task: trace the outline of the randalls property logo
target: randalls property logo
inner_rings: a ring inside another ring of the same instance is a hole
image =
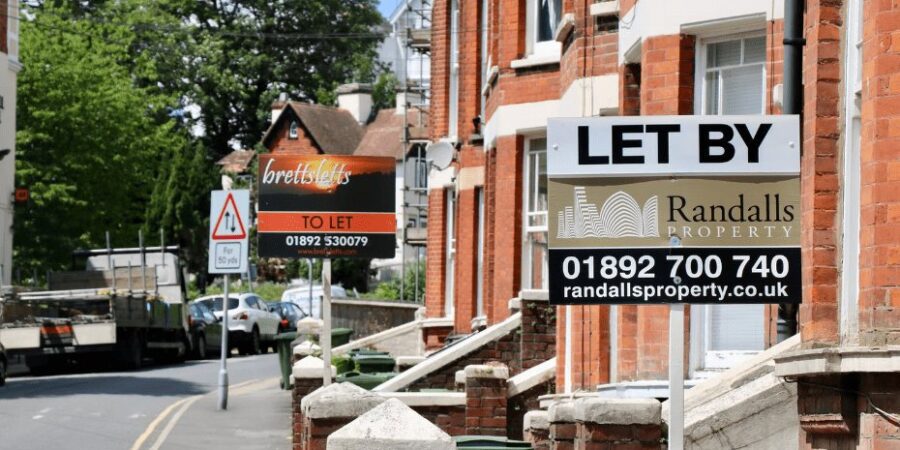
[[[711,192],[704,194],[702,199],[694,198],[686,192],[671,192],[666,195],[650,195],[642,206],[634,196],[621,190],[614,192],[600,204],[589,201],[586,186],[573,186],[573,203],[557,213],[557,239],[607,238],[611,239],[630,238],[659,238],[661,229],[668,236],[679,236],[683,238],[755,239],[762,238],[791,238],[796,232],[793,222],[796,214],[795,206],[782,198],[782,194],[769,192],[725,194],[721,192]]]
[[[599,211],[596,204],[587,201],[585,188],[577,185],[574,189],[574,206],[567,207],[562,211],[558,212],[558,229],[557,238],[591,238],[659,237],[658,220],[657,196],[650,197],[641,208],[633,196],[621,191],[612,194],[603,204]]]

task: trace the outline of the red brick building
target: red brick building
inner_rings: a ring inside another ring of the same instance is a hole
[[[435,0],[433,7],[431,123],[432,140],[452,142],[459,150],[454,164],[444,171],[432,169],[429,186],[427,315],[453,318],[455,333],[469,333],[474,325],[497,323],[509,315],[508,301],[526,291],[547,289],[546,123],[548,118],[610,115],[781,114],[785,1],[642,0],[638,1],[548,0]],[[797,385],[801,432],[799,442],[808,448],[849,448],[851,441],[870,449],[880,439],[898,445],[900,312],[900,162],[900,4],[876,0],[807,0],[804,13],[802,146],[803,300],[798,316],[803,352],[779,363],[778,372],[809,383]],[[557,392],[592,391],[614,388],[637,395],[666,396],[668,307],[662,306],[562,306],[557,313]],[[755,305],[691,306],[685,314],[688,380],[708,378],[774,345],[778,339],[778,306]],[[847,363],[833,366],[834,357]]]

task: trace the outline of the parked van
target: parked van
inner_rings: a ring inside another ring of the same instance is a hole
[[[310,289],[309,285],[303,285],[285,290],[281,299],[282,302],[290,302],[296,304],[306,313],[313,317],[321,319],[321,303],[324,295],[322,285],[313,285],[311,299],[310,296]],[[341,285],[332,285],[331,289],[332,297],[340,299],[347,298],[347,291]]]

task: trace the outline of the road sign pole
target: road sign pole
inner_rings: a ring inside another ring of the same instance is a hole
[[[331,345],[331,334],[332,328],[331,305],[332,297],[331,288],[331,259],[326,257],[323,261],[322,275],[323,281],[323,302],[322,307],[323,329],[320,341],[322,347],[324,364],[323,381],[323,385],[327,386],[331,384],[331,356],[332,352]]]
[[[224,274],[224,290],[222,310],[221,348],[220,363],[220,368],[218,382],[218,410],[227,410],[228,392],[228,386],[227,357],[229,352],[228,341],[228,315],[229,293],[229,274]]]
[[[683,303],[674,303],[669,305],[669,388],[670,416],[668,430],[668,450],[683,450],[684,446],[684,315],[685,307]]]

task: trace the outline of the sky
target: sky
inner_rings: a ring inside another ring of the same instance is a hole
[[[388,17],[402,0],[379,0],[379,10],[384,17]]]

